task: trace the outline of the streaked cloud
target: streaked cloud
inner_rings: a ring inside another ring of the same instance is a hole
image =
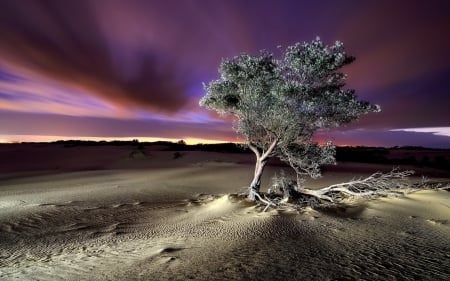
[[[445,136],[450,137],[450,127],[436,127],[432,128],[410,128],[394,129],[390,131],[399,131],[410,132],[423,133],[427,133],[432,134],[438,136]]]
[[[86,92],[121,106],[150,109],[155,112],[175,112],[181,108],[187,100],[184,91],[186,84],[182,73],[176,67],[176,61],[162,49],[141,37],[133,40],[141,40],[139,45],[123,43],[120,33],[113,41],[114,22],[121,22],[122,17],[109,17],[110,28],[108,33],[99,22],[101,11],[92,7],[97,1],[27,1],[23,2],[11,1],[2,1],[0,13],[0,61],[14,71],[21,73],[29,77],[39,77],[57,80],[68,88]],[[140,31],[144,33],[148,26],[143,22]],[[113,2],[104,6],[106,11]],[[127,19],[132,20],[132,13]],[[119,12],[121,7],[115,7]]]
[[[153,137],[157,138],[182,139],[200,139],[213,140],[234,141],[238,140],[229,123],[220,121],[204,123],[187,121],[153,119],[149,118],[143,119],[124,119],[97,117],[73,116],[49,114],[27,113],[3,111],[0,110],[0,120],[2,120],[2,126],[0,129],[0,136],[12,135],[63,136],[75,138],[80,137],[128,138]]]
[[[411,131],[390,130],[376,129],[351,129],[353,130],[320,132],[316,136],[316,140],[324,142],[322,141],[332,140],[336,145],[357,146],[365,145],[363,146],[383,147],[406,146],[422,146],[436,148],[449,148],[449,144],[450,140],[449,136],[438,135],[430,133]]]
[[[255,54],[261,49],[267,49],[278,55],[277,45],[287,46],[300,41],[309,41],[318,35],[329,45],[336,40],[343,41],[349,53],[356,56],[356,61],[344,70],[349,74],[348,87],[356,89],[356,93],[362,98],[381,105],[382,113],[366,115],[358,122],[328,133],[330,138],[340,139],[342,143],[387,145],[406,144],[430,146],[441,146],[449,136],[441,132],[412,131],[407,128],[448,128],[450,124],[448,109],[450,102],[450,57],[446,55],[450,47],[450,18],[448,14],[450,2],[443,0],[422,1],[352,0],[341,2],[331,0],[315,1],[283,0],[279,1],[215,0],[128,0],[87,0],[71,1],[49,0],[2,0],[0,7],[0,136],[23,135],[90,137],[128,137],[137,136],[179,138],[237,139],[231,129],[232,119],[228,117],[223,118],[198,107],[198,100],[203,94],[202,84],[218,77],[217,68],[222,58],[234,56],[242,52]]]

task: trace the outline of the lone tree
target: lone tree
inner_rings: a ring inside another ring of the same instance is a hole
[[[259,195],[262,174],[265,166],[270,157],[276,156],[291,165],[297,173],[298,190],[301,190],[299,177],[306,175],[316,178],[320,176],[320,165],[335,163],[335,147],[330,143],[321,146],[312,140],[313,134],[319,129],[339,126],[350,122],[367,113],[380,111],[380,107],[357,99],[354,90],[344,88],[347,75],[339,71],[342,67],[354,61],[354,57],[347,55],[341,42],[337,42],[331,46],[325,45],[317,38],[309,43],[298,43],[285,49],[281,59],[274,58],[273,54],[263,50],[258,57],[244,54],[222,61],[219,68],[220,78],[204,86],[206,94],[200,101],[200,105],[216,111],[221,114],[231,114],[236,118],[235,130],[245,138],[245,144],[256,154],[256,164],[253,178],[248,191],[248,199],[255,200]]]

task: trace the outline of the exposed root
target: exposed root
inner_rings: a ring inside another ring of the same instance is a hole
[[[253,190],[250,191],[253,192],[253,196],[259,200],[261,202],[265,204],[266,204],[266,206],[263,211],[264,212],[270,207],[272,206],[275,207],[278,205],[270,200],[272,199],[267,198],[265,194],[263,199],[260,194],[257,192]]]
[[[298,191],[301,193],[311,195],[323,200],[325,200],[334,203],[350,197],[354,197],[374,199],[380,197],[402,194],[411,188],[411,184],[408,184],[405,180],[410,176],[414,174],[414,171],[410,170],[404,171],[399,171],[394,168],[391,172],[387,173],[376,172],[368,177],[362,179],[358,179],[343,183],[335,184],[329,186],[318,190],[313,190],[303,189]]]
[[[295,184],[290,181],[284,181],[287,185],[279,186],[280,180],[277,180],[277,187],[282,194],[276,193],[274,188],[269,189],[269,194],[262,194],[255,191],[253,195],[261,205],[265,206],[263,212],[272,207],[278,209],[292,209],[299,210],[308,207],[320,207],[331,206],[354,201],[361,199],[369,200],[389,196],[399,196],[420,190],[427,189],[450,190],[450,182],[433,183],[423,180],[419,183],[411,183],[407,181],[408,177],[414,174],[414,171],[409,170],[405,171],[399,171],[394,168],[391,172],[387,173],[376,172],[368,177],[353,180],[344,183],[334,184],[318,190],[314,190],[303,188],[297,189]]]

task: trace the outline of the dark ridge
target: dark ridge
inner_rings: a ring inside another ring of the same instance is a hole
[[[394,166],[401,165],[405,165],[434,168],[445,170],[450,170],[450,149],[442,149],[411,146],[399,147],[397,146],[389,148],[381,147],[368,147],[359,146],[355,147],[336,147],[336,158],[338,162],[348,162],[369,163],[390,165]],[[234,143],[208,144],[202,144],[188,145],[182,140],[175,142],[164,141],[148,142],[140,142],[137,138],[129,141],[118,141],[120,140],[107,141],[59,140],[51,143],[69,148],[74,147],[99,146],[132,146],[137,149],[154,148],[158,150],[173,151],[199,151],[229,153],[251,153],[251,151],[242,145]],[[24,144],[49,144],[47,143],[21,143]],[[0,144],[3,145],[21,145],[19,144]]]
[[[68,140],[59,140],[51,143],[62,145],[65,147],[95,146],[136,146],[141,149],[148,147],[157,146],[163,146],[162,150],[171,151],[203,151],[212,152],[235,153],[247,153],[251,151],[241,145],[234,143],[206,144],[200,144],[190,145],[186,144],[183,140],[176,142],[162,141],[150,142],[140,142],[136,139],[128,141],[120,141],[116,140],[110,141],[96,141]]]
[[[409,147],[394,147],[390,148],[376,147],[337,147],[336,152],[336,160],[342,162],[350,162],[371,163],[393,165],[408,165],[420,167],[427,167],[445,170],[450,170],[450,149],[438,149],[407,146]]]

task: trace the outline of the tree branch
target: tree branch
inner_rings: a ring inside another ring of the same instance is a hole
[[[261,155],[259,151],[256,146],[255,146],[250,142],[249,141],[248,146],[250,149],[251,150],[254,152],[258,160],[259,158],[260,160]]]
[[[274,149],[278,143],[279,139],[278,138],[274,140],[271,144],[267,150],[261,157],[261,158],[263,161],[266,160],[266,159],[271,153]]]

